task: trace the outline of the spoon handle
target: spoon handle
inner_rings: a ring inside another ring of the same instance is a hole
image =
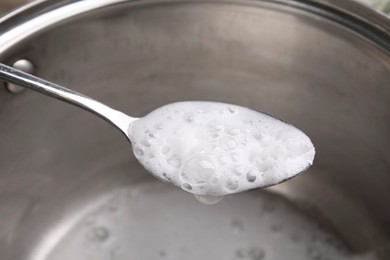
[[[128,126],[138,118],[133,118],[119,111],[113,109],[103,104],[80,93],[42,79],[0,63],[0,79],[24,87],[28,88],[46,95],[80,107],[99,116],[119,129],[128,137]]]

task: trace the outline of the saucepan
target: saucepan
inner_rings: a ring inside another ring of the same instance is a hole
[[[0,91],[0,258],[5,260],[150,259],[263,259],[267,260],[344,259],[390,259],[390,19],[356,2],[344,0],[138,0],[45,0],[32,2],[0,18],[0,62],[86,94],[128,114],[140,117],[159,106],[176,101],[193,100],[219,101],[237,104],[268,113],[295,125],[308,134],[316,147],[317,154],[313,167],[294,179],[274,187],[228,196],[214,206],[200,204],[189,194],[153,178],[137,163],[121,134],[103,121],[84,111],[11,84],[4,84]]]

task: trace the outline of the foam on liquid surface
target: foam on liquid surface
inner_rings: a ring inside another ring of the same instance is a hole
[[[193,194],[198,195],[198,199],[212,203],[218,197],[251,189],[273,185],[292,177],[310,166],[314,160],[315,150],[309,138],[304,133],[292,126],[268,115],[235,105],[213,102],[180,102],[167,105],[157,109],[146,116],[133,122],[129,129],[129,135],[132,143],[135,156],[145,168],[158,178],[175,185]]]

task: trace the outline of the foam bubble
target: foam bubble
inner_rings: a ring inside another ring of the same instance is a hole
[[[177,155],[173,155],[172,157],[167,160],[168,164],[176,168],[179,168],[181,165],[181,160],[179,156]]]
[[[257,177],[255,173],[253,171],[249,171],[246,176],[247,176],[247,181],[250,182],[255,182]]]
[[[141,141],[141,144],[146,147],[150,147],[151,146],[151,142],[149,140],[145,139],[146,140]]]
[[[229,112],[233,114],[237,113],[238,112],[237,108],[233,107],[234,106],[229,106],[228,109]]]
[[[142,148],[137,145],[134,145],[134,149],[133,150],[135,155],[139,158],[143,156],[144,154],[144,152]]]
[[[226,151],[233,150],[236,148],[237,148],[237,143],[233,138],[229,137],[225,137],[219,140],[219,146],[221,149]]]
[[[233,128],[227,131],[228,133],[229,134],[233,136],[235,136],[239,134],[240,133],[239,129],[235,128]]]
[[[192,189],[192,185],[188,183],[183,183],[182,187],[184,190],[191,191]]]
[[[239,180],[238,178],[233,176],[234,177],[229,177],[226,182],[226,188],[233,191],[237,189],[239,186]]]
[[[189,113],[185,115],[183,119],[187,122],[190,123],[194,122],[195,118],[194,114],[190,113]]]
[[[219,123],[214,121],[215,122],[211,122],[209,125],[209,131],[212,132],[219,132],[223,130],[224,129],[223,125]]]
[[[210,102],[180,102],[167,105],[155,110],[146,116],[133,122],[129,128],[129,134],[135,155],[142,165],[154,175],[187,191],[197,195],[218,197],[255,188],[264,187],[275,184],[292,177],[310,166],[314,160],[315,151],[310,139],[302,132],[294,127],[270,116],[242,107],[229,104]]]
[[[109,231],[104,227],[96,227],[94,228],[93,229],[93,240],[98,242],[102,242],[106,240],[109,236]]]
[[[184,165],[181,171],[180,177],[181,181],[183,181],[191,185],[195,188],[200,185],[203,187],[211,182],[211,178],[216,175],[215,174],[216,169],[213,163],[210,159],[201,156],[197,156],[188,160]]]
[[[219,196],[203,195],[194,195],[197,200],[202,203],[208,205],[212,205],[217,203],[222,200],[224,196]]]

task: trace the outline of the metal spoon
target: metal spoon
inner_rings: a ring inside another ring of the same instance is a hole
[[[128,116],[80,93],[63,87],[0,63],[0,79],[28,88],[69,103],[96,114],[120,130],[133,145],[135,155],[140,163],[156,177],[196,195],[201,195],[201,201],[207,198],[207,202],[216,203],[215,197],[221,197],[228,194],[277,184],[293,177],[311,165],[314,158],[315,150],[309,138],[299,130],[290,125],[262,113],[234,105],[214,102],[184,102],[171,104],[158,109],[141,119]],[[144,131],[161,120],[161,113],[166,113],[174,106],[168,118],[176,117],[176,121],[170,121],[164,130],[159,131],[163,133],[153,146],[146,141],[145,148],[154,149],[152,157],[145,160],[144,151],[138,146],[145,142],[145,138],[155,137],[153,133]],[[219,139],[207,140],[209,133],[212,138],[215,134],[208,131],[220,131],[216,129],[209,130],[210,126],[214,128],[219,128],[213,124],[216,120],[228,121],[227,127],[235,126],[235,131],[243,131],[245,134],[224,132],[224,137],[217,135]],[[175,143],[179,146],[180,159],[175,153],[172,162],[160,149],[166,144],[171,145]],[[233,150],[245,155],[240,159],[231,159],[231,162],[220,162],[220,158],[232,156]],[[195,111],[202,110],[206,108],[206,114],[198,115],[199,121],[196,126],[191,124]],[[262,136],[256,136],[260,130],[267,134],[267,141],[263,142]],[[265,146],[271,149],[272,156],[263,151]],[[198,148],[207,149],[207,154],[197,152]],[[259,156],[274,157],[265,161],[264,158],[258,161]],[[284,173],[270,169],[284,169]],[[298,155],[294,154],[297,149],[302,150]],[[174,125],[176,129],[165,131]],[[289,169],[285,169],[288,162],[284,160],[289,160]],[[249,139],[249,143],[242,145],[244,141]],[[255,155],[253,149],[261,151]],[[272,125],[273,131],[266,130]],[[290,139],[292,131],[295,137]],[[180,151],[188,151],[182,155]],[[287,133],[285,137],[282,132]],[[198,139],[194,141],[195,135]],[[265,125],[268,120],[269,125]],[[186,168],[190,164],[190,169]]]
[[[77,92],[40,78],[3,64],[0,63],[0,79],[39,92],[43,94],[63,101],[72,104],[90,112],[102,118],[117,128],[129,139],[129,136],[127,131],[130,124],[137,119],[129,116],[89,97]]]

